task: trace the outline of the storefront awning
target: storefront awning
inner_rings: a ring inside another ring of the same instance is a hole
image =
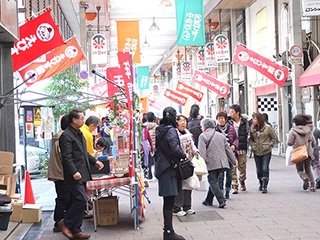
[[[309,66],[299,78],[299,87],[315,86],[320,85],[320,53],[316,58]]]

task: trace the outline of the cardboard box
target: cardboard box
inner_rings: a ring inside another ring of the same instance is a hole
[[[10,174],[0,175],[0,189],[4,191],[0,191],[10,196],[15,195],[16,190],[16,186],[18,175],[17,173],[12,174],[12,173]]]
[[[15,193],[16,194],[9,196],[12,198],[10,199],[19,200],[21,199],[21,194]]]
[[[12,205],[12,209],[13,211],[11,216],[10,217],[10,221],[13,222],[21,222],[22,218],[22,214],[23,202],[22,200],[12,200],[11,205]]]
[[[119,221],[118,199],[117,196],[110,196],[112,197],[107,197],[101,198],[97,200],[95,205],[96,207],[96,216],[97,224],[101,226],[116,225]],[[99,214],[99,219],[98,217]]]
[[[1,162],[0,169],[0,174],[11,174],[13,173],[13,169],[14,153],[10,152],[0,151],[0,164]]]
[[[27,204],[23,206],[22,211],[22,223],[33,223],[40,222],[42,218],[42,212],[41,205],[31,204]]]

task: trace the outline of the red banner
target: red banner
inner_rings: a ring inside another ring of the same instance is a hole
[[[13,71],[16,71],[20,68],[31,62],[42,55],[63,44],[65,44],[53,20],[49,11],[32,20],[19,27],[19,33],[20,37],[19,41],[14,43],[14,47],[11,49],[11,53],[13,62]]]
[[[237,64],[253,68],[274,82],[282,88],[287,78],[289,72],[287,68],[283,67],[272,61],[248,49],[241,45],[238,45],[233,59],[233,62]]]
[[[125,86],[125,82],[124,78],[125,74],[123,69],[120,67],[110,67],[112,68],[107,68],[107,79],[109,79],[111,81],[124,88]],[[108,82],[107,81],[108,96],[112,96],[120,92],[119,88],[113,84]]]
[[[193,80],[194,82],[206,87],[216,93],[225,98],[227,98],[228,93],[230,89],[230,87],[228,84],[221,82],[216,79],[212,77],[202,73],[197,70],[196,69],[194,73]]]
[[[164,93],[165,98],[166,97],[172,101],[183,106],[185,106],[185,105],[187,101],[187,97],[184,96],[180,94],[175,92],[175,91],[168,89],[166,89]]]
[[[26,79],[34,73],[37,75],[25,83],[28,87],[38,81],[46,79],[53,76],[58,73],[81,61],[86,59],[82,52],[81,48],[77,43],[76,38],[73,38],[65,44],[57,48],[51,52],[46,55],[46,62],[42,63],[33,63],[27,67],[19,71],[20,75],[24,81]]]
[[[177,88],[176,86],[176,91],[178,91],[182,93],[186,94],[192,97],[198,101],[201,102],[202,99],[204,94],[200,91],[192,87],[187,85],[182,82],[178,81]]]

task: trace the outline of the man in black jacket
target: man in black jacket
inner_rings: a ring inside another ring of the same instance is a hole
[[[248,127],[248,123],[246,119],[245,118],[241,116],[241,107],[238,105],[232,105],[230,109],[230,118],[229,122],[235,129],[237,133],[239,141],[239,146],[237,150],[236,149],[236,154],[238,162],[239,180],[241,185],[241,189],[242,191],[246,191],[246,184],[245,186],[246,174],[247,152]],[[232,178],[234,190],[233,194],[237,194],[238,192],[238,181],[237,170],[235,167],[233,170],[233,174]]]
[[[69,127],[60,135],[59,143],[61,151],[64,173],[64,180],[66,184],[70,189],[73,201],[70,207],[66,213],[64,219],[59,222],[62,232],[68,239],[86,239],[90,238],[90,235],[81,232],[81,228],[83,220],[83,215],[87,201],[86,188],[86,181],[91,180],[91,176],[89,164],[96,166],[99,170],[103,168],[103,162],[98,161],[87,152],[86,142],[82,133],[79,129],[84,123],[84,114],[82,110],[78,109],[73,109],[69,114]]]

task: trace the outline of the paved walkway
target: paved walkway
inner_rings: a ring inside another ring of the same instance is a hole
[[[258,190],[258,183],[255,173],[255,166],[253,158],[248,159],[247,176],[247,192],[241,192],[237,195],[232,194],[225,209],[218,209],[216,199],[213,207],[202,206],[201,201],[206,195],[206,191],[193,191],[193,209],[197,211],[195,215],[183,217],[174,217],[174,229],[188,240],[239,239],[257,239],[261,240],[280,239],[320,239],[320,191],[314,192],[302,190],[302,182],[296,173],[294,166],[285,167],[283,158],[272,157],[271,164],[270,181],[267,194],[262,194]],[[129,198],[120,195],[119,207],[120,215],[120,223],[115,226],[99,227],[97,232],[94,231],[92,219],[84,220],[82,231],[91,234],[91,239],[134,240],[161,240],[163,224],[162,211],[162,199],[157,194],[157,182],[152,182],[147,190],[152,203],[147,206],[146,219],[141,221],[139,230],[134,230],[132,217],[129,213]],[[53,223],[52,218],[45,227],[38,239],[54,240],[67,239],[60,233],[52,233]]]

